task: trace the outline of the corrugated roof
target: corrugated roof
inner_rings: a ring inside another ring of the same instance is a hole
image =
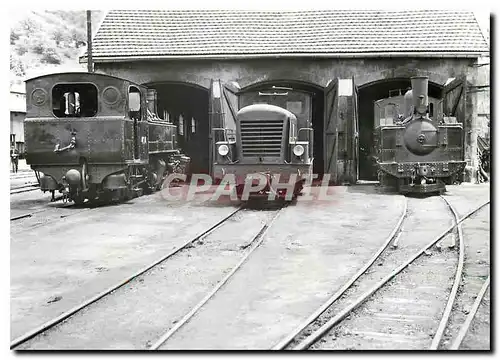
[[[440,10],[384,11],[364,10],[265,11],[212,10],[113,10],[108,12],[93,40],[93,55],[96,61],[108,58],[180,56],[247,55],[294,54],[320,54],[338,56],[350,54],[413,53],[444,53],[456,56],[488,52],[488,46],[483,37],[478,24],[472,12]]]

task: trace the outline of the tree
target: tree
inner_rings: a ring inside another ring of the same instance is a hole
[[[61,64],[61,59],[55,48],[50,47],[50,48],[45,49],[45,50],[41,59],[42,63],[53,64]]]
[[[10,36],[10,44],[13,45],[14,45],[16,41],[20,38],[20,36],[16,29],[11,29]]]

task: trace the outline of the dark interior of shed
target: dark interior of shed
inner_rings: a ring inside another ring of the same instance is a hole
[[[171,122],[178,126],[177,133],[178,146],[182,149],[183,152],[191,158],[190,169],[190,173],[209,173],[209,135],[208,100],[208,91],[204,89],[187,84],[179,83],[156,83],[152,84],[147,84],[148,88],[153,88],[157,91],[158,101],[157,109],[159,117],[165,119],[168,117]]]
[[[408,77],[407,79],[392,79],[380,81],[363,86],[358,89],[359,119],[359,180],[377,180],[375,165],[371,158],[373,139],[374,113],[374,101],[386,98],[390,95],[395,96],[399,94],[398,89],[402,95],[411,87],[411,82]],[[441,98],[442,87],[438,85],[429,82],[429,96],[437,98]]]
[[[314,136],[313,147],[314,160],[313,171],[316,174],[323,174],[324,170],[323,137],[324,98],[324,94],[323,90],[308,83],[285,80],[281,81],[275,80],[276,81],[259,83],[244,89],[244,91],[248,91],[265,90],[269,89],[273,86],[295,89],[311,93],[312,97],[311,107],[312,109],[312,124]]]

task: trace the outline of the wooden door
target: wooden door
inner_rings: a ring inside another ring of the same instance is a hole
[[[234,131],[236,128],[236,116],[238,109],[238,89],[230,83],[224,83],[220,80],[212,80],[210,90],[209,123],[209,147],[210,169],[210,174],[212,174],[212,168],[216,154],[215,155],[216,148],[215,146],[218,141],[225,141],[225,135],[229,133],[225,129]]]
[[[338,79],[334,79],[330,81],[325,90],[325,95],[324,136],[324,174],[330,174],[330,182],[337,183],[337,174],[336,170],[337,166],[337,122],[338,100]]]

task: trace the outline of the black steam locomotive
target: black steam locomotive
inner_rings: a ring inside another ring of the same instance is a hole
[[[376,162],[379,180],[382,186],[395,187],[402,193],[442,193],[446,190],[445,185],[459,181],[465,167],[462,124],[456,122],[456,118],[448,118],[438,115],[437,107],[438,101],[434,98],[429,104],[428,91],[428,77],[413,77],[411,81],[412,89],[399,99],[404,103],[404,114],[394,113],[394,117],[387,119],[376,115],[374,138],[374,158]],[[397,105],[397,99],[391,99],[391,105]]]
[[[275,198],[293,198],[301,191],[306,178],[312,174],[313,158],[313,135],[311,125],[312,118],[311,99],[311,94],[289,88],[272,87],[264,91],[247,92],[240,97],[240,110],[236,113],[235,129],[221,129],[224,133],[223,140],[215,143],[215,157],[213,167],[213,176],[216,182],[220,182],[228,173],[235,178],[237,195],[242,196],[248,174],[260,174],[266,178],[266,184],[264,188],[251,192],[250,196],[254,197],[274,195]],[[293,184],[281,188],[279,184]]]
[[[186,171],[190,159],[179,152],[176,139],[176,126],[159,118],[156,113],[156,91],[123,79],[96,73],[59,73],[26,80],[27,112],[24,124],[27,162],[35,172],[42,191],[52,191],[52,201],[56,190],[62,193],[63,197],[77,203],[101,200],[105,201],[122,200],[160,188],[164,177],[171,172],[181,173]]]

